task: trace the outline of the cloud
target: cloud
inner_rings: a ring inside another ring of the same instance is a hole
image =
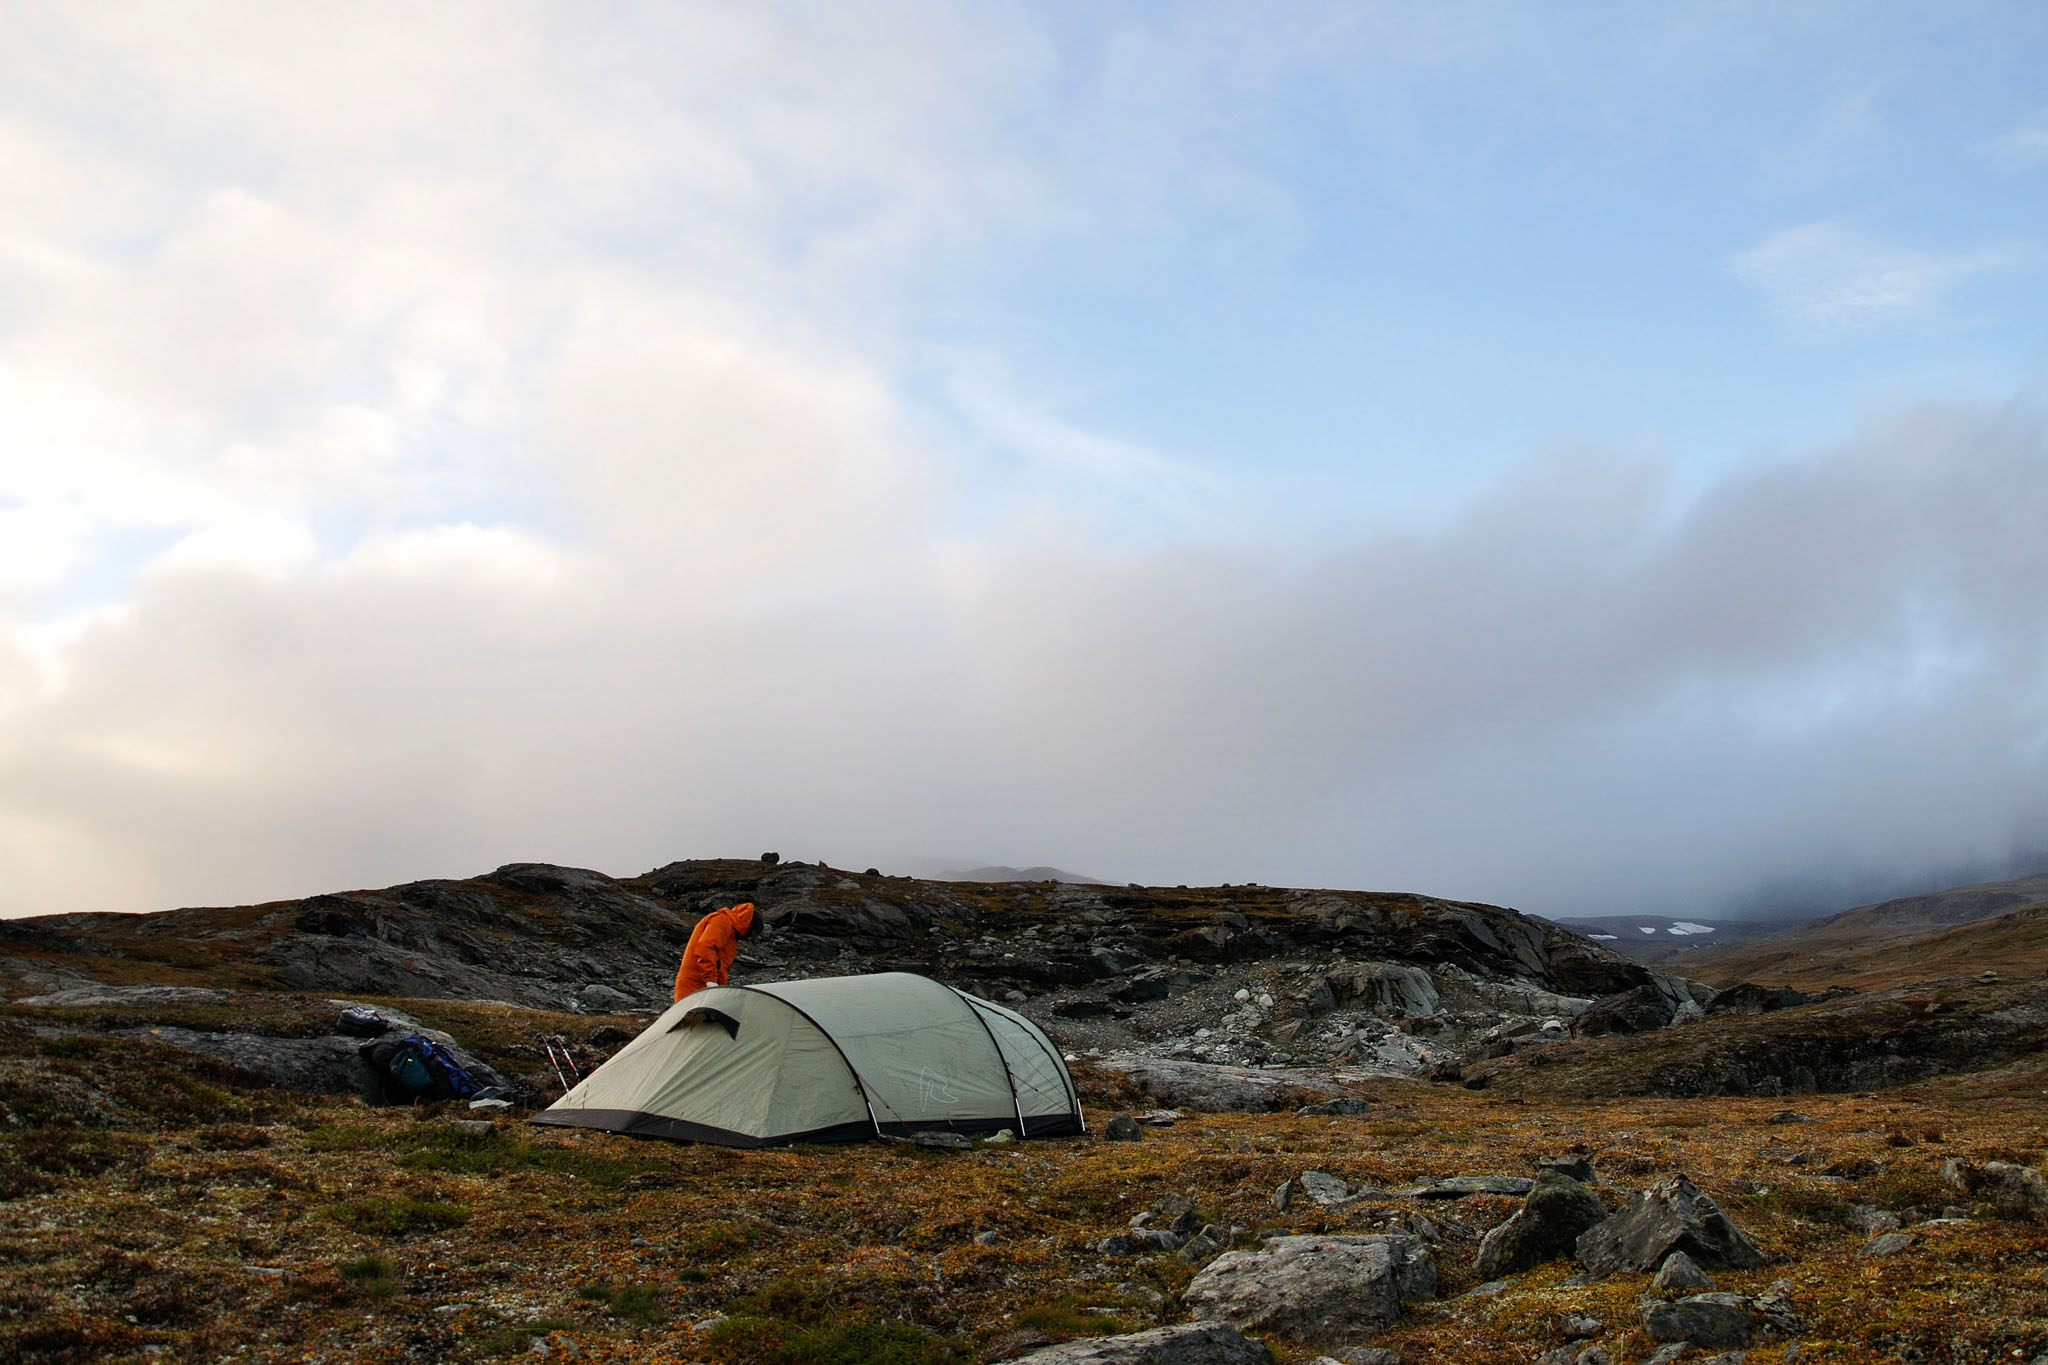
[[[0,719],[0,826],[20,849],[9,911],[249,899],[546,857],[630,871],[676,856],[767,847],[859,865],[953,849],[1047,856],[1117,877],[1421,887],[1552,910],[1711,909],[1766,880],[1848,865],[1903,876],[1940,860],[1997,859],[2047,830],[2048,625],[2033,587],[2048,576],[2048,424],[2038,415],[1952,407],[1910,411],[1799,459],[1741,474],[1676,507],[1657,463],[1586,455],[1535,464],[1435,534],[1374,537],[1306,564],[1241,549],[1109,553],[1019,529],[981,544],[972,578],[946,572],[933,525],[902,519],[871,530],[905,550],[848,563],[798,545],[735,578],[631,536],[566,557],[532,539],[457,526],[362,551],[334,570],[283,580],[225,562],[151,580],[131,608],[82,631],[63,648],[67,684]],[[868,440],[857,407],[838,415],[845,441]]]
[[[1780,231],[1734,258],[1731,268],[1737,279],[1760,294],[1772,310],[1792,322],[1826,328],[1849,328],[1927,316],[1937,310],[1957,287],[1974,278],[2010,270],[2024,263],[2017,251],[1991,247],[1972,252],[1927,252],[1882,244],[1834,223],[1816,222]]]

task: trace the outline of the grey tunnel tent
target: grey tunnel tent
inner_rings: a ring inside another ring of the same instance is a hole
[[[703,989],[685,998],[532,1122],[749,1147],[805,1141],[841,1141],[938,1129],[973,1134],[1013,1128],[1020,1137],[1047,1137],[1084,1131],[1079,1099],[1060,1053],[1034,1024],[1017,1013],[913,973],[885,973]]]

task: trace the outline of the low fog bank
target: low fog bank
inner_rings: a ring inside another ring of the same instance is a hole
[[[1031,523],[967,544],[940,536],[931,499],[883,494],[925,483],[914,447],[891,446],[864,405],[800,418],[810,441],[781,447],[787,481],[729,486],[653,456],[699,416],[685,374],[642,374],[630,409],[602,390],[603,454],[551,466],[584,521],[576,535],[461,522],[369,537],[334,555],[286,562],[168,554],[141,575],[133,600],[78,621],[60,640],[12,633],[0,655],[0,907],[8,915],[263,900],[546,859],[631,874],[675,857],[781,852],[860,868],[953,850],[1155,884],[1241,882],[1414,889],[1552,914],[1803,912],[2034,861],[2048,836],[2048,537],[2048,427],[2038,413],[1929,406],[1876,423],[1835,447],[1734,475],[1691,501],[1670,494],[1659,462],[1586,454],[1535,462],[1440,529],[1367,538],[1316,558],[1199,546],[1113,552]],[[810,466],[843,468],[849,446],[876,472],[858,503]],[[786,392],[735,419],[786,423]]]

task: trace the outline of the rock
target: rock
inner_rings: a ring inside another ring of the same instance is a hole
[[[1336,1358],[1344,1365],[1403,1365],[1403,1359],[1399,1352],[1391,1349],[1378,1347],[1360,1347],[1346,1352],[1341,1356]]]
[[[1171,1127],[1183,1116],[1179,1111],[1171,1109],[1153,1109],[1137,1116],[1137,1121],[1145,1126]]]
[[[1606,1218],[1609,1212],[1598,1196],[1574,1180],[1558,1174],[1546,1174],[1538,1179],[1521,1209],[1485,1235],[1480,1244],[1475,1270],[1482,1279],[1491,1279],[1518,1272],[1572,1253],[1580,1236]]]
[[[1119,1112],[1111,1117],[1105,1124],[1103,1130],[1103,1139],[1111,1141],[1134,1142],[1142,1140],[1142,1129],[1136,1120],[1127,1112]]]
[[[774,866],[780,863],[781,859],[779,852],[763,852],[758,860],[763,864],[770,866]]]
[[[1343,1097],[1305,1106],[1296,1111],[1298,1116],[1346,1116],[1367,1114],[1373,1111],[1372,1101],[1357,1097]]]
[[[1707,1008],[1708,1013],[1759,1014],[1819,1001],[1827,997],[1821,992],[1807,993],[1787,986],[1765,986],[1752,983],[1742,983],[1717,993]]]
[[[1722,1213],[1712,1199],[1684,1175],[1674,1175],[1631,1197],[1623,1208],[1580,1236],[1576,1249],[1578,1259],[1590,1270],[1604,1275],[1624,1268],[1646,1272],[1660,1266],[1673,1251],[1684,1250],[1699,1266],[1714,1268],[1747,1268],[1762,1264],[1766,1258],[1753,1242]]]
[[[1385,1017],[1397,1016],[1422,1017],[1436,1013],[1442,999],[1437,984],[1427,972],[1417,967],[1391,962],[1368,962],[1334,969],[1325,975],[1325,985],[1340,1003]]]
[[[1898,1229],[1902,1225],[1897,1215],[1873,1205],[1859,1204],[1851,1207],[1844,1218],[1848,1227],[1869,1237]]]
[[[978,1245],[985,1246],[993,1246],[1000,1240],[998,1232],[992,1230],[987,1230],[976,1234],[972,1240]]]
[[[1997,1161],[1976,1164],[1960,1158],[1948,1158],[1939,1169],[1941,1178],[1955,1188],[1973,1197],[1986,1200],[2003,1209],[2015,1211],[2034,1211],[2048,1209],[2048,1181],[2032,1167]]]
[[[1203,1226],[1202,1221],[1197,1214],[1192,1199],[1183,1195],[1170,1194],[1161,1197],[1154,1212],[1159,1225],[1181,1237],[1193,1234]]]
[[[1181,1259],[1191,1264],[1197,1264],[1228,1247],[1229,1237],[1227,1230],[1218,1225],[1210,1224],[1194,1235],[1180,1248],[1178,1253]]]
[[[1404,1301],[1435,1297],[1436,1269],[1427,1247],[1416,1237],[1396,1234],[1349,1236],[1286,1236],[1269,1239],[1261,1252],[1226,1252],[1200,1271],[1183,1295],[1183,1302],[1202,1319],[1226,1319],[1251,1330],[1276,1333],[1316,1345],[1336,1346],[1353,1342],[1394,1322]]]
[[[1294,1182],[1290,1179],[1282,1182],[1274,1191],[1269,1200],[1269,1205],[1274,1212],[1281,1213],[1288,1212],[1292,1206]]]
[[[638,1001],[624,992],[604,984],[589,984],[576,993],[576,1004],[587,1012],[606,1013],[618,1013],[636,1008]]]
[[[1314,1202],[1323,1207],[1336,1207],[1348,1201],[1351,1196],[1350,1188],[1346,1182],[1321,1171],[1307,1171],[1302,1174],[1299,1182],[1303,1192]]]
[[[1796,1309],[1793,1300],[1793,1287],[1789,1281],[1781,1279],[1773,1282],[1765,1294],[1752,1301],[1751,1307],[1762,1315],[1767,1326],[1784,1334],[1793,1335],[1805,1330],[1806,1324]]]
[[[359,1040],[345,1037],[281,1038],[243,1033],[205,1033],[167,1026],[117,1030],[116,1034],[141,1037],[223,1061],[285,1089],[319,1094],[356,1095],[373,1102],[382,1102],[382,1080],[358,1054]],[[473,1073],[487,1084],[502,1083],[495,1073],[483,1067],[484,1074]]]
[[[1712,1348],[1734,1348],[1749,1345],[1762,1327],[1745,1296],[1729,1293],[1705,1293],[1670,1302],[1652,1302],[1643,1307],[1644,1328],[1654,1342],[1684,1342]]]
[[[999,1147],[1015,1145],[1017,1141],[1015,1132],[1008,1128],[1003,1128],[983,1139],[983,1146]]]
[[[470,1101],[468,1107],[473,1111],[482,1111],[501,1112],[508,1111],[512,1106],[509,1100],[492,1097],[479,1097]]]
[[[972,1150],[975,1145],[974,1139],[963,1134],[942,1130],[926,1130],[913,1132],[904,1136],[892,1136],[885,1139],[889,1141],[939,1150]]]
[[[1573,1365],[1612,1365],[1612,1357],[1603,1347],[1593,1346],[1585,1349],[1574,1359]]]
[[[1627,991],[1596,999],[1576,1021],[1575,1030],[1580,1036],[1642,1033],[1662,1028],[1672,1023],[1681,1002],[1652,982]]]
[[[1559,1329],[1570,1340],[1581,1340],[1597,1336],[1603,1329],[1604,1324],[1599,1320],[1588,1316],[1567,1314],[1559,1322]]]
[[[1342,1096],[1342,1088],[1309,1072],[1283,1069],[1259,1069],[1163,1059],[1135,1054],[1119,1054],[1104,1059],[1100,1065],[1123,1075],[1155,1101],[1174,1108],[1220,1112],[1274,1112],[1297,1108],[1303,1101],[1303,1091],[1326,1096]]]
[[[1478,1194],[1521,1196],[1532,1192],[1535,1181],[1528,1177],[1486,1174],[1448,1177],[1434,1180],[1400,1191],[1401,1196],[1428,1199],[1456,1199]]]
[[[495,1126],[490,1120],[451,1120],[447,1126],[452,1130],[474,1138],[487,1138],[494,1132]]]
[[[1539,1158],[1535,1163],[1539,1171],[1556,1174],[1585,1185],[1591,1185],[1596,1179],[1594,1167],[1589,1159],[1581,1156]]]
[[[1813,1118],[1790,1109],[1786,1109],[1775,1112],[1763,1121],[1769,1124],[1790,1124],[1815,1122]]]
[[[1693,1290],[1713,1290],[1714,1283],[1684,1251],[1673,1251],[1665,1259],[1653,1279],[1653,1286],[1661,1291],[1678,1292]]]
[[[1643,1365],[1670,1365],[1692,1351],[1692,1343],[1681,1340],[1663,1344],[1643,1361]]]
[[[95,985],[63,989],[26,999],[18,1003],[34,1006],[69,1007],[142,1006],[157,1005],[204,1005],[225,1003],[228,998],[225,992],[211,988],[152,985],[119,987]]]
[[[1879,1257],[1894,1254],[1910,1247],[1916,1239],[1912,1235],[1897,1231],[1891,1231],[1873,1237],[1862,1247],[1861,1254],[1866,1257]]]
[[[1209,1321],[1174,1325],[1123,1336],[1075,1339],[1009,1359],[1040,1365],[1269,1365],[1270,1356],[1264,1344],[1245,1336],[1234,1324]]]

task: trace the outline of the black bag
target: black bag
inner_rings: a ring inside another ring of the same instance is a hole
[[[370,1038],[381,1036],[391,1028],[391,1024],[373,1010],[361,1007],[354,1007],[342,1011],[337,1020],[336,1032],[348,1036]]]

